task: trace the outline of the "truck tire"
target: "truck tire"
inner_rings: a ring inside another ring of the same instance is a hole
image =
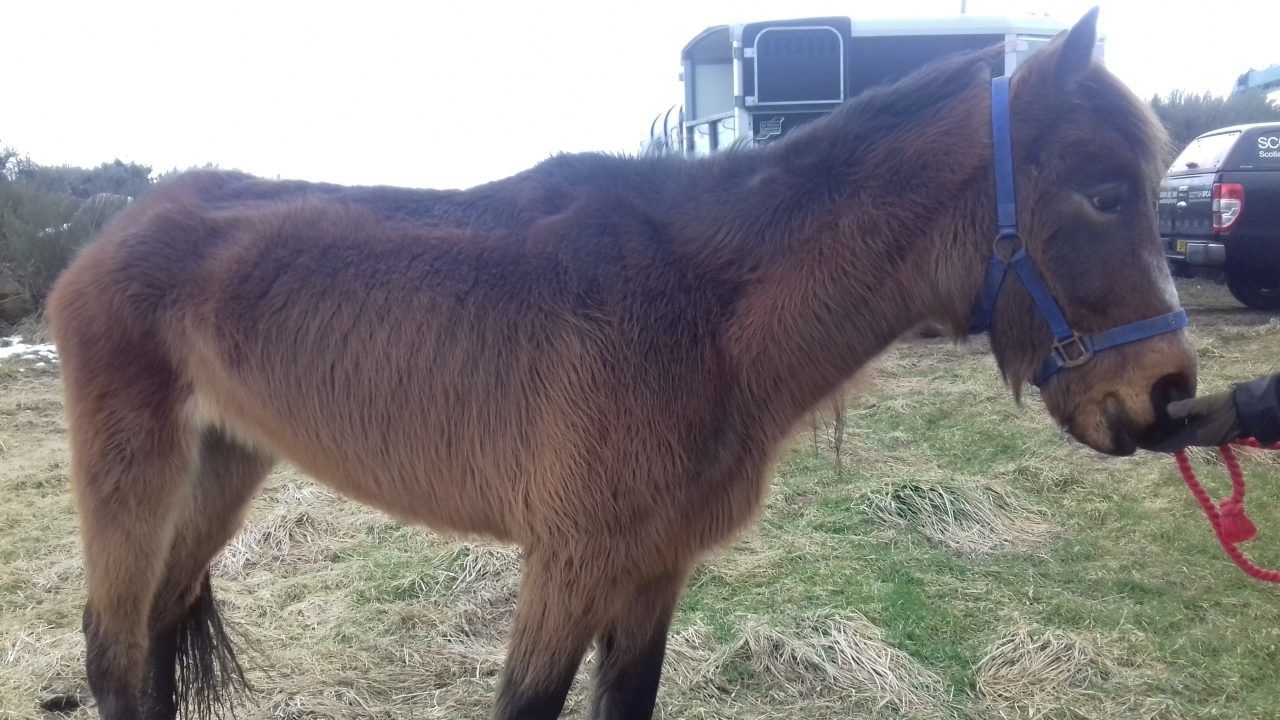
[[[1226,280],[1228,288],[1233,296],[1239,301],[1250,308],[1267,311],[1280,311],[1280,269],[1262,269],[1237,266],[1228,270]]]

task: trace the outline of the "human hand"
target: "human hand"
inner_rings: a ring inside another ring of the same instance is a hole
[[[1189,446],[1217,446],[1224,445],[1239,439],[1242,433],[1233,390],[1226,391],[1170,403],[1166,410],[1173,423],[1182,423],[1182,428],[1151,449],[1160,452],[1173,452]]]

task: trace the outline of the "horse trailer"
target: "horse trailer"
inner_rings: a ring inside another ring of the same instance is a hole
[[[1003,71],[1007,74],[1069,25],[1046,17],[1015,18],[962,15],[944,18],[896,19],[857,19],[834,17],[779,20],[709,27],[694,37],[681,52],[684,101],[652,121],[647,150],[695,154],[711,153],[735,143],[752,144],[769,142],[824,114],[869,88],[894,81],[943,56],[1004,44]],[[1103,46],[1100,40],[1094,54],[1101,58]]]

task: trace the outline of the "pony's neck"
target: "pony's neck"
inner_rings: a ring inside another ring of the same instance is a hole
[[[797,135],[761,157],[752,176],[742,184],[752,206],[776,222],[763,233],[744,226],[738,239],[754,270],[729,328],[729,345],[751,397],[761,399],[780,424],[792,424],[905,332],[929,320],[954,333],[963,333],[989,247],[992,205],[988,187],[991,143],[984,83],[976,82],[945,101],[906,117],[878,118],[875,108],[846,107],[827,124]]]

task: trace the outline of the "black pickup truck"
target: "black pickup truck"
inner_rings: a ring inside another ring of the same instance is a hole
[[[1204,277],[1226,283],[1233,295],[1246,306],[1269,311],[1280,311],[1280,123],[1263,123],[1222,128],[1199,136],[1177,157],[1160,187],[1158,203],[1159,227],[1166,255],[1175,276]]]

